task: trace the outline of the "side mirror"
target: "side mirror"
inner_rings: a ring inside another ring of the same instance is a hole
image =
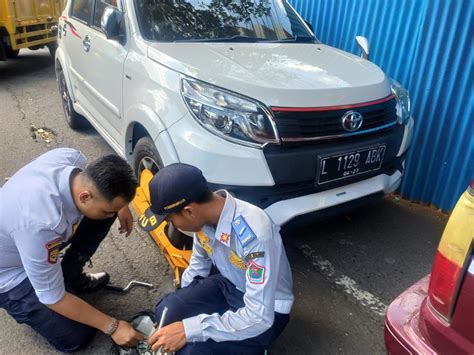
[[[304,21],[307,26],[308,26],[312,33],[313,32],[314,34],[314,29],[311,23],[305,20]]]
[[[101,19],[101,28],[105,34],[108,39],[115,39],[119,40],[123,37],[122,28],[122,23],[124,15],[123,13],[115,8],[108,6],[104,11],[103,15]]]
[[[368,60],[369,58],[369,44],[367,38],[363,36],[356,36],[356,40],[358,44],[362,51],[361,56],[363,58]]]

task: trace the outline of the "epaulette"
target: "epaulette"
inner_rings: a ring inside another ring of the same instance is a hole
[[[239,216],[234,219],[232,223],[232,228],[234,232],[242,246],[243,247],[245,247],[254,240],[258,238],[257,237],[252,230],[246,221],[242,216]]]

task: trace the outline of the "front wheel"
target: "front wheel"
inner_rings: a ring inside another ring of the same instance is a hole
[[[47,46],[51,56],[54,59],[55,58],[55,54],[58,47],[57,42],[54,42],[47,45]]]
[[[154,175],[164,166],[158,152],[153,141],[150,137],[146,136],[139,139],[136,144],[134,148],[133,157],[133,167],[136,175],[139,180],[142,171],[146,169],[150,170]]]
[[[88,123],[86,119],[74,110],[73,103],[69,93],[65,77],[62,68],[57,69],[57,75],[58,87],[61,98],[63,109],[65,116],[67,122],[70,127],[75,130],[87,127]]]
[[[133,168],[138,179],[140,179],[141,173],[146,169],[150,170],[155,175],[164,165],[152,139],[149,136],[139,139],[134,149],[133,160]],[[191,250],[193,239],[177,230],[172,224],[168,224],[166,228],[165,232],[172,245],[176,248],[182,250]]]
[[[5,53],[7,58],[12,59],[17,57],[20,51],[19,49],[17,50],[15,50],[8,46],[6,46],[5,49]]]

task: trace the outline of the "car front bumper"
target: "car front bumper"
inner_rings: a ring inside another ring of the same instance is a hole
[[[309,144],[295,145],[267,146],[263,149],[257,149],[228,142],[210,133],[202,127],[191,116],[187,115],[168,129],[180,161],[200,167],[212,190],[226,189],[237,197],[260,207],[267,212],[276,224],[283,225],[295,217],[324,210],[341,204],[345,204],[370,196],[390,193],[399,188],[404,171],[406,152],[411,142],[413,127],[413,118],[404,126],[397,126],[389,130],[357,138],[345,139],[338,141],[322,141]],[[362,148],[372,147],[382,145],[387,147],[383,164],[379,170],[320,185],[315,182],[320,173],[319,158],[336,152],[343,153],[352,152]]]

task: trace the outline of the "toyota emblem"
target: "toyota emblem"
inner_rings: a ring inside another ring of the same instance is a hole
[[[353,132],[357,130],[362,126],[363,122],[363,117],[359,112],[353,111],[347,111],[342,117],[342,126],[345,130],[349,132]]]

